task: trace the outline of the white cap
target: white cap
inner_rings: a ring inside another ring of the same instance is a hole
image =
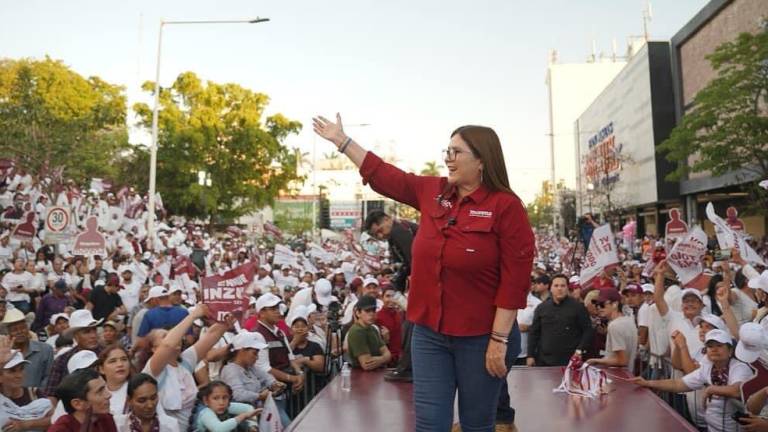
[[[366,286],[370,284],[375,284],[378,288],[379,284],[378,280],[372,277],[367,277],[369,278],[365,278],[363,282],[363,286]]]
[[[300,305],[293,308],[293,310],[289,314],[286,319],[286,323],[290,326],[298,319],[302,319],[308,322],[308,318],[310,311],[306,305]]]
[[[182,286],[179,284],[172,284],[167,291],[169,295],[174,293],[177,292],[182,292],[183,290]]]
[[[265,263],[266,264],[262,264],[258,267],[261,269],[263,269],[268,272],[271,272],[272,269],[270,265]]]
[[[263,336],[259,333],[255,332],[243,331],[235,336],[232,341],[232,351],[236,351],[249,348],[260,350],[266,348],[267,344]]]
[[[257,304],[257,300],[256,297],[252,296],[249,296],[249,307],[251,306],[255,306]]]
[[[3,369],[10,369],[15,367],[22,363],[29,364],[30,362],[26,360],[21,352],[17,350],[12,354],[10,359],[3,365]]]
[[[281,298],[271,293],[265,293],[258,298],[256,302],[256,311],[259,312],[266,307],[273,307],[277,305],[282,302]]]
[[[654,293],[655,291],[655,287],[653,284],[649,283],[646,283],[641,285],[643,292],[647,292]]]
[[[568,281],[569,284],[576,284],[580,283],[580,276],[578,275],[574,275],[570,277]]]
[[[725,331],[719,329],[715,329],[708,332],[705,337],[705,343],[713,340],[723,344],[728,344],[732,345],[733,341],[730,335]]]
[[[105,286],[106,282],[104,281],[106,280],[100,279],[96,281],[95,281],[93,285],[96,287],[101,286],[101,287]]]
[[[168,296],[170,294],[166,288],[162,286],[156,285],[158,286],[154,286],[150,289],[148,294],[144,302],[147,303],[152,299],[162,297]]]
[[[739,341],[736,348],[735,354],[738,359],[747,363],[751,363],[757,360],[761,351],[765,349],[767,344],[765,333],[762,326],[756,323],[745,323],[740,327],[739,334]]]
[[[694,288],[686,288],[681,291],[680,299],[684,299],[686,295],[695,295],[699,300],[703,301],[703,298],[699,290]]]
[[[67,369],[70,374],[78,370],[84,369],[88,368],[92,366],[98,361],[98,357],[93,351],[87,350],[83,350],[76,353],[68,360],[67,365]]]
[[[728,331],[725,322],[719,317],[713,314],[703,313],[702,315],[695,317],[693,321],[697,325],[701,323],[701,322],[705,322],[711,325],[716,328],[724,331]]]
[[[766,292],[768,292],[768,270],[764,270],[757,278],[753,278],[749,280],[748,285],[751,288],[757,289],[761,289]]]
[[[59,318],[63,318],[69,321],[69,317],[70,316],[65,313],[59,313],[52,315],[50,319],[50,323],[51,325],[55,325]]]
[[[314,289],[317,301],[321,306],[326,306],[335,300],[335,298],[332,294],[332,287],[330,281],[324,278],[320,278],[316,283]]]
[[[70,335],[75,331],[84,328],[95,327],[99,325],[104,319],[95,320],[90,310],[84,309],[80,309],[73,312],[70,317],[70,326],[67,331]]]

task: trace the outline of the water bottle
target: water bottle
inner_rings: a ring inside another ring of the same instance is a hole
[[[341,372],[341,386],[342,390],[347,391],[351,391],[351,369],[348,363],[346,361],[343,365]]]

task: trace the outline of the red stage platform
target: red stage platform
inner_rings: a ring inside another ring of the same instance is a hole
[[[512,369],[508,377],[512,405],[516,410],[516,424],[520,432],[619,430],[625,432],[697,431],[693,427],[650,391],[618,379],[613,379],[610,392],[599,399],[585,399],[551,391],[561,383],[562,375],[560,368],[516,368]],[[412,384],[384,382],[383,372],[365,372],[354,370],[352,376],[352,391],[342,391],[340,376],[335,379],[315,397],[286,430],[292,432],[391,431],[404,432],[414,430],[414,412],[412,402]],[[622,377],[627,375],[620,370],[610,369],[609,374]]]

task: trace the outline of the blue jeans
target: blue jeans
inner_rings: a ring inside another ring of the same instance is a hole
[[[496,378],[490,375],[485,368],[485,355],[490,335],[466,337],[449,336],[437,333],[422,325],[415,325],[412,343],[412,356],[414,383],[414,401],[416,417],[416,432],[441,432],[450,431],[453,422],[454,402],[457,389],[460,424],[463,432],[493,432],[501,388],[506,379]],[[510,334],[506,358],[507,367],[511,366],[520,352],[520,334],[516,322]]]

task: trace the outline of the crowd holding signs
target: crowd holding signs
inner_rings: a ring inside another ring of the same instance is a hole
[[[137,423],[156,430],[211,429],[222,423],[266,431],[282,430],[329,377],[327,359],[350,353],[356,343],[333,338],[336,328],[345,333],[353,324],[358,300],[377,312],[376,333],[392,355],[385,366],[394,366],[402,351],[401,326],[409,292],[394,282],[397,269],[387,243],[347,230],[330,239],[289,238],[271,223],[245,228],[233,226],[215,234],[182,218],[167,215],[160,204],[156,231],[150,239],[147,229],[146,199],[127,186],[114,193],[110,182],[94,180],[86,193],[70,182],[57,190],[21,171],[7,172],[0,185],[0,271],[0,425],[8,430],[73,430],[83,417],[73,400],[85,398],[101,412],[91,411],[93,424],[114,422],[116,429],[130,431]],[[710,203],[705,214],[712,227],[684,221],[678,209],[670,209],[664,237],[637,236],[638,224],[631,217],[620,229],[588,219],[577,242],[542,232],[536,236],[537,259],[531,273],[532,285],[526,308],[517,314],[523,338],[520,365],[568,367],[559,392],[595,398],[609,390],[605,367],[623,367],[638,377],[636,383],[656,390],[702,430],[737,430],[735,411],[752,412],[744,421],[759,424],[768,382],[755,373],[768,358],[768,307],[768,272],[764,272],[768,242],[750,236],[734,207],[720,217]],[[103,381],[113,396],[106,401],[77,392]],[[155,394],[158,402],[150,409],[142,408],[137,398]],[[731,390],[745,381],[751,390],[739,397]],[[220,409],[210,401],[221,396],[230,401]]]
[[[348,348],[330,335],[338,325],[352,326],[352,311],[360,295],[375,296],[388,317],[400,317],[376,328],[395,353],[400,351],[400,328],[385,326],[402,321],[406,298],[388,282],[397,268],[390,260],[387,243],[347,231],[315,243],[303,238],[288,238],[272,223],[246,228],[234,226],[213,234],[202,226],[165,213],[159,196],[156,229],[151,238],[147,230],[147,200],[130,187],[119,188],[105,180],[94,179],[87,191],[68,181],[57,186],[14,168],[12,163],[0,176],[0,427],[5,431],[50,430],[79,430],[87,414],[94,430],[152,430],[167,431],[210,430],[282,430],[336,370],[327,367],[325,356],[338,358]],[[212,401],[222,392],[230,401],[220,412]],[[105,382],[111,398],[87,391]],[[74,400],[88,400],[92,407],[82,412]],[[144,401],[158,395],[150,410]],[[336,310],[329,323],[328,311],[335,303]]]

